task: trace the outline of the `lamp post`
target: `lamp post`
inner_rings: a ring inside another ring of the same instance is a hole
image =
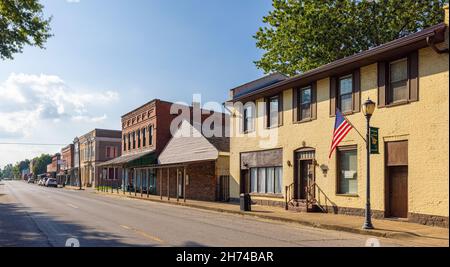
[[[371,153],[370,130],[370,120],[373,113],[375,109],[375,104],[369,97],[364,103],[362,109],[364,114],[366,118],[367,124],[366,146],[367,150],[367,158],[366,165],[367,163],[366,184],[366,200],[365,221],[362,229],[374,229],[371,220],[371,216],[370,193],[370,157]]]

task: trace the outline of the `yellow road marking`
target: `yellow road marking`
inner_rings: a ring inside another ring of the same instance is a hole
[[[128,230],[134,231],[136,233],[149,239],[160,243],[164,243],[164,241],[157,237],[140,230],[124,225],[120,225],[120,227],[121,227]]]

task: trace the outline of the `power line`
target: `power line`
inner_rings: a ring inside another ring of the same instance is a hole
[[[14,143],[4,142],[0,142],[0,145],[18,145],[35,146],[65,146],[69,144],[53,144],[37,143]]]

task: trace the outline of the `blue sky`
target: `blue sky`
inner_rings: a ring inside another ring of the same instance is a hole
[[[211,101],[224,102],[227,98],[229,89],[264,75],[252,63],[263,54],[256,47],[252,37],[262,24],[262,18],[271,8],[271,0],[78,0],[41,0],[45,7],[45,14],[53,16],[52,29],[54,36],[47,42],[45,50],[26,46],[22,54],[15,55],[15,59],[0,62],[0,142],[70,143],[75,137],[95,128],[120,129],[120,115],[154,98],[191,103],[194,92],[202,94],[202,102]],[[23,146],[0,145],[0,166],[42,153],[55,153],[61,147]]]

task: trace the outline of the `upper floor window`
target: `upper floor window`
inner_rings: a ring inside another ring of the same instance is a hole
[[[419,96],[418,67],[418,52],[415,51],[405,57],[387,62],[378,62],[378,107],[383,107],[387,105],[392,105],[403,104],[415,101],[418,101]]]
[[[407,86],[408,82],[408,64],[407,57],[399,60],[389,63],[389,74],[390,79],[389,86],[389,102],[392,103],[408,100],[408,90]]]
[[[243,123],[244,133],[250,132],[254,130],[254,123],[255,113],[254,109],[255,109],[254,105],[250,104],[249,104],[245,106],[243,112]]]
[[[136,132],[134,132],[132,133],[132,137],[133,149],[137,148],[136,147]]]
[[[269,128],[279,126],[281,123],[281,103],[280,99],[281,99],[280,95],[277,95],[272,97],[268,98],[267,105],[267,127]]]
[[[131,134],[129,133],[127,137],[128,143],[128,150],[131,150]]]
[[[149,125],[149,145],[152,146],[153,144],[154,126],[153,128],[152,124],[150,127]]]
[[[123,149],[125,152],[127,147],[126,146],[126,135],[123,135]]]
[[[360,111],[361,105],[361,97],[360,90],[361,84],[360,69],[358,68],[350,74],[342,76],[330,78],[330,115],[333,116],[336,114],[336,109],[339,109],[342,113],[347,114],[355,113]]]
[[[142,139],[143,147],[147,146],[146,145],[146,128],[143,128],[142,131]]]
[[[117,157],[117,151],[115,146],[107,146],[106,149],[106,158],[110,159],[113,158]]]
[[[141,146],[141,132],[139,129],[137,132],[137,147],[140,148]]]
[[[338,106],[343,113],[348,113],[352,111],[353,109],[353,79],[352,75],[346,75],[348,76],[341,77],[339,78],[338,97]]]

